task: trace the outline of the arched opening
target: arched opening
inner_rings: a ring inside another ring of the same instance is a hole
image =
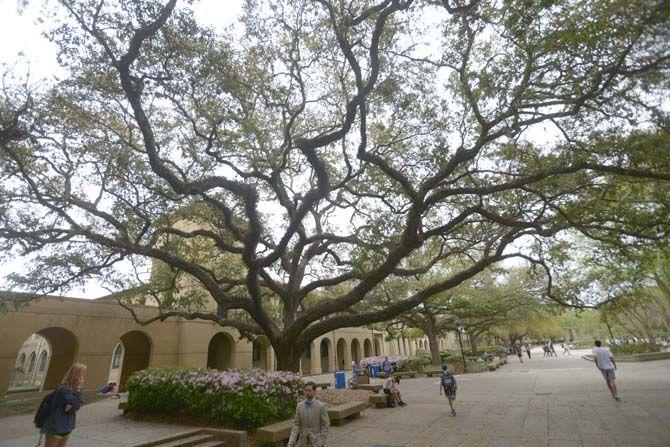
[[[320,360],[322,373],[330,372],[330,359],[332,355],[332,349],[330,340],[323,338],[320,344]]]
[[[45,390],[55,389],[61,382],[69,368],[75,361],[78,351],[78,339],[72,332],[64,328],[56,327],[42,329],[36,333],[38,347],[35,351],[39,352],[46,351],[47,357],[44,361],[46,370],[40,373],[38,367],[38,372],[35,377],[39,383],[40,389]]]
[[[379,341],[377,338],[375,338],[374,343],[374,355],[376,356],[380,356],[381,354],[380,342]]]
[[[311,368],[312,354],[313,356],[312,349],[312,343],[310,343],[307,348],[303,352],[301,358],[301,370],[302,374],[312,374]]]
[[[347,349],[347,345],[344,339],[340,338],[337,342],[337,358],[338,366],[339,370],[343,370],[348,369],[346,363],[347,359],[346,357]]]
[[[373,355],[372,352],[372,344],[370,340],[366,338],[364,341],[363,348],[364,346],[364,357],[370,357]]]
[[[229,334],[223,332],[219,332],[211,338],[208,349],[207,367],[211,369],[223,370],[231,368],[232,364],[232,356],[234,344]]]
[[[351,356],[352,360],[356,362],[358,364],[361,358],[361,354],[360,343],[357,339],[353,339],[351,343]]]
[[[252,367],[262,369],[268,371],[271,369],[269,362],[270,358],[268,355],[268,348],[270,344],[267,338],[263,336],[259,336],[252,343]],[[231,366],[227,366],[228,368]]]
[[[118,383],[119,390],[125,390],[125,384],[130,376],[135,372],[145,369],[149,366],[151,353],[151,340],[144,332],[138,331],[132,331],[125,334],[121,337],[121,343],[123,352]],[[116,352],[118,348],[118,344],[114,351]]]

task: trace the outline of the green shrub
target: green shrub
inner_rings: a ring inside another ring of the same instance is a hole
[[[479,356],[481,356],[487,353],[494,355],[496,355],[498,352],[503,350],[502,346],[495,345],[493,346],[482,346],[477,349],[474,355]],[[472,351],[469,352],[472,353]]]
[[[455,357],[456,354],[448,351],[441,351],[440,354],[441,360],[444,361],[451,358]]]
[[[285,372],[267,372],[260,370],[232,371],[223,371],[167,367],[144,370],[134,374],[129,380],[127,388],[129,392],[127,409],[142,413],[155,413],[171,415],[185,415],[211,423],[243,429],[257,428],[271,421],[288,419],[293,413],[299,396],[304,387],[304,383],[298,375]]]
[[[466,361],[468,369],[468,373],[475,373],[488,371],[488,362]],[[446,362],[448,366],[449,371],[455,374],[463,374],[463,365],[462,360],[453,359]]]
[[[410,371],[416,371],[420,372],[423,371],[424,366],[430,363],[430,359],[422,358],[411,357],[401,362],[398,370],[401,372]]]
[[[641,353],[658,352],[661,350],[661,346],[657,344],[651,343],[644,343],[640,344],[633,344],[615,345],[611,345],[610,348],[613,354],[622,354],[624,355]]]

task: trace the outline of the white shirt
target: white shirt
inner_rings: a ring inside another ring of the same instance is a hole
[[[615,369],[610,360],[612,354],[609,348],[600,347],[593,348],[592,353],[596,362],[596,365],[601,369],[609,370],[610,369]]]

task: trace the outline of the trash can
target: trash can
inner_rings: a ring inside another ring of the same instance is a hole
[[[356,371],[357,379],[357,383],[362,385],[363,384],[369,384],[369,378],[365,369],[360,369]]]
[[[380,370],[380,365],[374,364],[372,366],[371,364],[372,371],[371,375],[373,376],[371,377],[377,377],[378,374]]]
[[[343,371],[336,371],[335,373],[334,371],[335,384],[335,388],[338,389],[342,389],[346,388],[346,383],[345,372]]]

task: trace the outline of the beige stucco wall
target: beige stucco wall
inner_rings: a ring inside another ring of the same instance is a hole
[[[122,383],[133,369],[148,366],[175,365],[207,367],[210,342],[224,339],[226,344],[211,347],[227,353],[224,368],[249,368],[254,365],[274,370],[275,358],[272,348],[261,339],[261,360],[253,362],[253,344],[245,339],[241,340],[236,330],[219,326],[213,322],[172,319],[143,326],[136,323],[129,312],[110,300],[88,300],[50,297],[34,301],[19,311],[0,315],[0,375],[0,396],[5,395],[20,354],[26,350],[23,344],[35,334],[43,336],[48,343],[50,355],[48,369],[41,386],[46,390],[56,386],[74,360],[88,365],[85,389],[96,390],[111,381]],[[418,350],[419,339],[400,340],[400,349],[397,340],[385,341],[385,333],[362,328],[344,328],[323,335],[312,342],[309,357],[304,353],[300,367],[305,374],[316,374],[337,369],[350,369],[353,356],[357,354],[359,360],[366,355],[366,344],[370,355],[412,355]],[[119,369],[112,370],[112,359],[115,348],[120,343],[124,344],[124,355]],[[136,306],[135,310],[141,319],[155,315],[155,308]],[[321,357],[321,343],[328,345],[327,356]],[[444,348],[448,347],[448,338],[440,341]],[[358,353],[351,351],[357,343],[359,347]],[[338,342],[342,352],[337,352]]]

